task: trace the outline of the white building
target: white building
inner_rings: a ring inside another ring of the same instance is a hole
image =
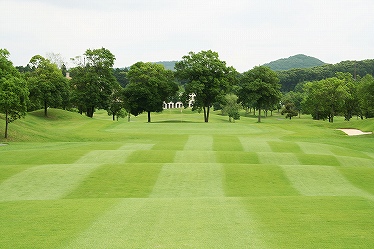
[[[164,102],[163,104],[163,108],[166,109],[183,108],[184,108],[183,103],[181,102],[170,102],[168,103]],[[190,97],[190,101],[189,99],[188,107],[192,107],[195,100],[195,98],[196,94],[191,94],[189,95]]]

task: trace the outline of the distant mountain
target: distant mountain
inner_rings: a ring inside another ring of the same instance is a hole
[[[174,67],[177,61],[161,61],[159,62],[155,62],[155,64],[159,64],[164,66],[165,68],[165,69],[174,71],[175,70]]]
[[[269,66],[272,70],[276,71],[280,71],[287,70],[295,68],[310,68],[312,67],[324,65],[325,63],[318,59],[313,57],[308,56],[301,54],[297,54],[299,55],[292,56],[288,58],[284,58],[264,64],[264,66]]]

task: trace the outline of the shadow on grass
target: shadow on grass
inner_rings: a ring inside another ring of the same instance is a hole
[[[181,123],[205,123],[203,122],[194,121],[180,120],[167,120],[163,121],[153,121],[150,123],[176,123],[174,124]]]

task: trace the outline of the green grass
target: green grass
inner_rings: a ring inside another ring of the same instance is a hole
[[[152,190],[163,164],[145,164],[141,163],[133,164],[129,163],[125,165],[117,164],[105,164],[98,168],[86,177],[77,188],[64,197],[67,198],[73,198],[77,199],[86,198],[143,198],[148,196]]]
[[[323,121],[314,121],[308,115],[289,120],[275,113],[258,123],[255,116],[242,117],[234,123],[228,122],[228,118],[213,111],[209,124],[203,122],[203,115],[189,110],[171,110],[152,114],[152,123],[147,123],[147,115],[132,117],[130,123],[123,119],[113,122],[104,110],[96,112],[93,119],[73,113],[50,108],[48,117],[43,117],[43,111],[30,112],[26,118],[10,123],[8,140],[0,139],[0,160],[0,248],[374,248],[374,135],[348,137],[337,128],[358,128],[364,131],[374,131],[373,119],[345,121],[338,116],[333,124]],[[0,121],[0,136],[5,125]]]

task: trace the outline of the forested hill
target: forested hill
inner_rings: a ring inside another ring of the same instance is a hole
[[[163,65],[165,68],[165,69],[174,71],[175,70],[174,67],[177,61],[162,61],[158,62],[154,62],[157,64]]]
[[[295,68],[310,68],[312,67],[324,65],[325,63],[318,59],[313,57],[304,55],[302,54],[297,54],[299,55],[292,56],[288,58],[284,58],[264,64],[264,66],[270,67],[272,70],[276,71],[280,71],[287,70]]]
[[[282,71],[277,72],[278,76],[280,80],[280,84],[282,85],[281,90],[284,92],[288,92],[294,90],[295,86],[300,82],[315,81],[321,80],[327,78],[334,77],[337,72],[350,73],[354,78],[358,78],[363,77],[368,74],[374,75],[374,58],[369,60],[355,61],[343,61],[339,63],[335,64],[327,64],[311,68],[293,69]]]

